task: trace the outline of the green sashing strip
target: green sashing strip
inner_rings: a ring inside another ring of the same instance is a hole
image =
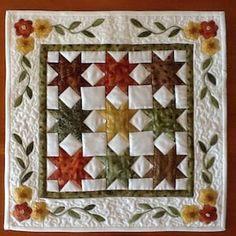
[[[40,148],[39,181],[39,197],[64,199],[75,198],[105,197],[117,196],[134,197],[193,197],[194,181],[194,165],[193,124],[193,106],[194,108],[193,99],[193,44],[157,44],[135,45],[128,45],[124,44],[120,45],[115,44],[115,45],[108,44],[100,45],[62,45],[58,44],[54,45],[50,44],[51,45],[41,45],[40,54],[40,117],[39,121],[40,127],[39,126],[40,131],[39,135],[40,141]],[[47,131],[46,126],[47,110],[46,106],[47,70],[47,55],[48,51],[144,51],[147,50],[186,50],[187,76],[187,97],[188,107],[187,111],[188,117],[188,126],[187,130],[188,136],[188,181],[186,190],[106,190],[82,192],[48,192],[46,184],[47,182],[47,170],[46,165],[47,155],[46,135]]]

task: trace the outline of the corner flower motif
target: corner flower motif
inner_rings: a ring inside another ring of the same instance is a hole
[[[17,38],[16,42],[17,46],[17,50],[24,55],[28,54],[31,50],[32,52],[34,48],[34,39],[33,37],[30,37],[26,38]]]
[[[25,202],[29,202],[32,198],[32,189],[26,186],[22,185],[22,186],[16,188],[14,192],[14,199],[16,202],[16,203],[20,204]]]
[[[20,19],[17,23],[14,24],[14,26],[16,30],[16,35],[18,36],[22,36],[26,38],[30,36],[30,35],[34,30],[33,25],[32,27],[33,22],[29,20]]]
[[[197,40],[200,35],[200,31],[201,27],[199,23],[197,22],[190,21],[190,23],[189,21],[187,25],[183,30],[184,34],[187,39],[196,40]]]
[[[32,211],[31,218],[35,221],[42,221],[48,216],[49,212],[48,208],[45,202],[35,202],[32,207]]]
[[[205,205],[215,206],[216,204],[216,203],[218,196],[218,192],[214,190],[211,188],[207,188],[205,189],[201,189],[200,192],[199,199],[198,199],[200,203],[204,204]]]
[[[194,205],[184,205],[181,211],[181,216],[185,224],[188,224],[193,222],[199,220],[199,210],[198,206]]]
[[[208,38],[210,39],[206,39],[202,41],[201,47],[201,51],[205,54],[209,56],[211,56],[218,52],[220,49],[220,43],[218,39],[214,38]]]
[[[199,211],[199,220],[204,223],[208,224],[216,220],[217,218],[217,211],[216,207],[213,207],[209,205],[205,205],[202,210]]]
[[[32,211],[32,210],[25,201],[24,203],[15,205],[14,209],[12,215],[13,213],[13,215],[16,219],[17,221],[21,222],[30,218]]]
[[[36,19],[34,23],[34,27],[35,33],[38,38],[44,38],[48,37],[49,33],[51,32],[53,28],[50,22],[46,19]]]
[[[201,22],[201,28],[200,32],[202,36],[206,39],[213,37],[215,37],[217,34],[218,27],[214,21],[212,20],[208,22],[205,21]]]

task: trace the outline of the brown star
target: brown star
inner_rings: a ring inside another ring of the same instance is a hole
[[[60,95],[66,88],[70,86],[73,90],[79,94],[80,94],[80,87],[87,87],[91,85],[80,75],[89,67],[90,64],[85,63],[81,63],[81,55],[79,55],[71,62],[68,61],[63,55],[59,54],[59,62],[57,63],[48,63],[58,74],[58,76],[48,85],[51,85],[58,86],[59,94]]]
[[[162,61],[157,55],[153,53],[152,59],[152,63],[148,64],[144,64],[145,68],[151,73],[148,77],[146,82],[147,84],[150,79],[153,86],[153,91],[154,93],[164,85],[168,89],[173,93],[174,93],[174,89],[175,85],[183,85],[184,83],[176,74],[181,67],[183,66],[184,62],[175,62],[174,59],[174,52],[172,52],[166,59],[165,61]]]
[[[153,179],[154,187],[156,187],[162,180],[166,179],[169,184],[174,188],[175,188],[176,184],[176,179],[188,178],[176,167],[186,158],[186,156],[178,155],[177,157],[175,148],[172,148],[167,155],[163,155],[159,150],[155,148],[155,153],[153,159]]]
[[[89,179],[93,178],[84,170],[85,165],[93,158],[91,157],[83,157],[82,152],[82,148],[77,151],[73,156],[68,155],[64,150],[60,148],[59,151],[59,157],[51,157],[47,158],[56,166],[57,166],[57,170],[54,171],[52,175],[48,177],[48,180],[58,180],[59,190],[61,190],[68,181],[71,180],[81,188],[81,180],[84,179]]]

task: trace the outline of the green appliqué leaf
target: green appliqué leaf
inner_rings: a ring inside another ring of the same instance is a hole
[[[139,206],[139,207],[143,209],[149,210],[150,209],[154,209],[148,204],[144,203],[141,203],[137,205]]]
[[[26,78],[27,74],[28,73],[24,70],[25,71],[22,71],[19,77],[19,82],[21,82]]]
[[[140,219],[142,217],[143,213],[138,213],[134,215],[133,215],[131,219],[130,218],[129,223],[133,223]]]
[[[215,157],[212,157],[207,163],[206,165],[206,169],[210,169],[214,164],[215,160]]]
[[[29,98],[31,99],[33,95],[33,93],[32,89],[28,86],[26,88],[26,92]]]
[[[159,29],[163,31],[167,29],[166,28],[162,23],[158,22],[154,22],[154,23]]]
[[[16,159],[19,166],[23,169],[27,168],[26,167],[24,162],[21,158],[17,157]]]
[[[139,21],[133,18],[130,20],[132,24],[138,28],[142,28],[143,26]]]
[[[180,216],[180,213],[178,209],[174,207],[170,206],[168,206],[169,211],[174,215],[177,217]]]
[[[85,211],[89,211],[95,208],[97,206],[95,204],[91,204],[84,207],[84,209]]]
[[[17,107],[21,105],[19,104],[21,104],[23,99],[23,95],[21,95],[15,100],[14,107]]]
[[[181,29],[179,28],[172,30],[168,36],[169,37],[174,37],[175,36],[179,33]]]
[[[61,35],[65,35],[65,33],[63,29],[63,28],[58,25],[55,25],[54,27],[57,33]]]
[[[153,33],[150,31],[145,31],[141,33],[137,36],[140,37],[147,37]]]
[[[214,96],[211,95],[211,102],[214,107],[219,108],[219,104],[217,100]]]
[[[18,134],[14,133],[13,134],[13,135],[18,144],[22,145],[23,143],[21,138]]]
[[[216,85],[216,79],[214,75],[208,72],[207,75],[208,80],[214,85]]]
[[[71,210],[68,210],[69,217],[70,216],[73,218],[80,219],[81,218],[79,213],[76,212],[70,209]]]
[[[34,142],[32,142],[27,146],[26,150],[26,154],[27,156],[30,155],[33,150],[34,146]]]
[[[105,218],[100,215],[96,214],[92,214],[90,215],[94,217],[93,218],[97,220],[99,222],[104,222],[105,220]]]
[[[202,64],[202,70],[204,70],[210,65],[212,58],[207,58]]]
[[[60,206],[56,208],[53,212],[53,214],[58,214],[64,211],[65,209],[65,207],[64,206]]]
[[[105,19],[101,18],[100,18],[96,20],[92,23],[92,27],[96,27],[100,25],[104,22]]]
[[[69,27],[69,30],[73,30],[78,27],[81,23],[80,21],[75,21],[71,23]]]
[[[25,183],[32,175],[33,173],[33,171],[29,171],[31,172],[26,173],[21,180],[21,184]]]
[[[212,183],[212,181],[210,177],[203,171],[202,172],[202,178],[205,183],[210,184]]]
[[[202,141],[197,142],[199,143],[200,148],[202,152],[207,153],[207,149],[205,145]]]
[[[22,61],[27,67],[31,68],[31,64],[29,60],[26,56],[22,56]]]
[[[82,31],[81,32],[81,33],[88,37],[93,38],[95,37],[95,35],[89,31],[85,30],[84,30]]]
[[[210,145],[213,146],[218,142],[218,135],[217,134],[213,136],[210,141]]]
[[[201,90],[200,95],[200,99],[202,99],[206,96],[208,89],[209,88],[205,87]]]
[[[161,211],[160,211],[156,213],[152,216],[152,218],[157,219],[162,217],[167,213],[163,210]]]

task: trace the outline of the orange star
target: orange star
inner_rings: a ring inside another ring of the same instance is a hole
[[[68,155],[64,150],[60,148],[59,151],[59,157],[50,157],[48,158],[54,165],[58,167],[51,176],[48,177],[48,180],[58,180],[59,190],[61,190],[68,181],[71,180],[81,188],[81,180],[84,179],[89,179],[93,178],[84,170],[85,165],[93,158],[91,157],[83,157],[82,152],[82,148],[77,151],[73,156]]]

